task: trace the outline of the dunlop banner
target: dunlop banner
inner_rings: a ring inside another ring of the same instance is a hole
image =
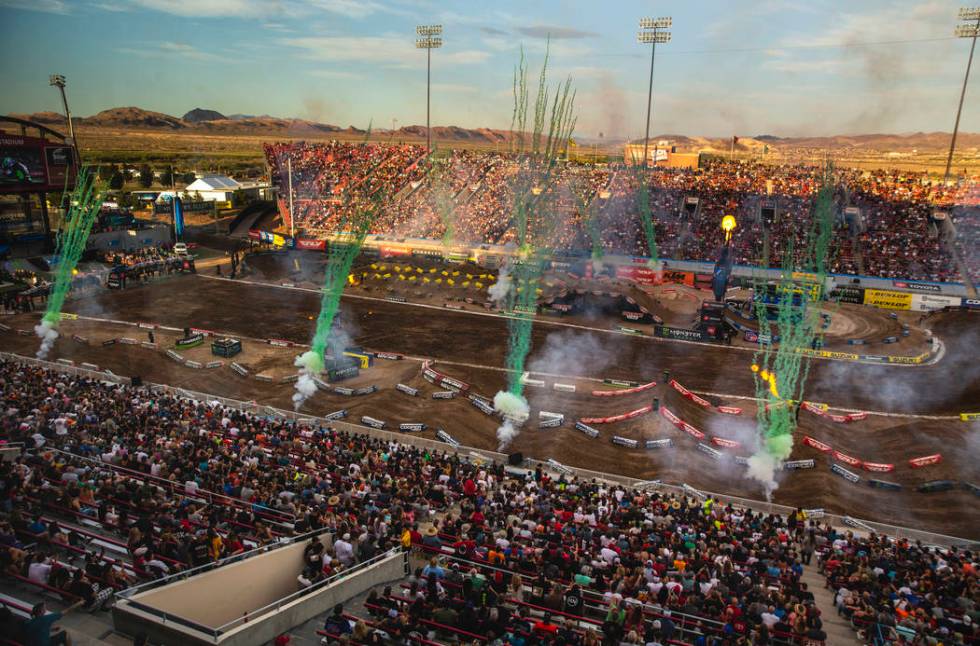
[[[887,290],[871,289],[865,289],[864,296],[864,304],[884,309],[905,310],[911,309],[912,301],[912,294]]]

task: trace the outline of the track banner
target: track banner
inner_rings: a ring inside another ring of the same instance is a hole
[[[911,467],[916,468],[937,464],[942,460],[941,454],[936,454],[910,459],[909,463]]]
[[[866,289],[864,295],[864,304],[884,309],[903,310],[907,310],[911,309],[912,301],[912,294],[887,290],[871,289]]]
[[[963,412],[965,413],[960,413],[960,419],[963,421],[976,421],[980,420],[980,413],[969,413]]]

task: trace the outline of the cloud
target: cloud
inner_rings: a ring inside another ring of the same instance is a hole
[[[506,36],[510,34],[507,31],[492,27],[482,26],[484,27],[480,27],[480,31],[486,34],[493,36]]]
[[[177,57],[200,62],[222,62],[227,63],[238,62],[242,59],[236,59],[200,50],[190,44],[168,41],[164,41],[154,44],[149,44],[144,48],[121,47],[114,50],[118,53],[146,58],[158,58]]]
[[[353,72],[338,70],[324,70],[319,69],[310,71],[310,75],[321,78],[330,79],[357,79],[362,78],[362,76]]]
[[[329,12],[355,19],[361,19],[386,9],[384,6],[371,0],[312,0],[312,4]]]
[[[134,5],[145,8],[184,17],[203,18],[211,17],[234,18],[248,18],[261,16],[274,15],[286,12],[293,13],[303,7],[295,2],[270,2],[262,0],[128,0]]]
[[[471,85],[450,83],[432,83],[432,90],[440,92],[457,93],[467,94],[479,92],[480,88]]]
[[[201,61],[230,62],[229,58],[200,50],[193,46],[188,44],[169,41],[160,42],[158,47],[161,52],[170,54],[192,60]]]
[[[566,39],[580,39],[596,37],[598,34],[594,32],[567,27],[563,27],[550,25],[535,25],[527,27],[518,27],[517,31],[525,36],[544,39],[549,37],[553,40]]]
[[[302,50],[304,58],[323,61],[373,63],[395,68],[414,67],[417,61],[421,61],[420,55],[411,40],[398,35],[389,35],[380,36],[347,37],[341,36],[302,37],[282,39],[281,44]],[[463,50],[461,51],[440,51],[433,59],[435,64],[463,65],[481,63],[489,59],[489,53],[477,50]]]
[[[67,3],[62,0],[0,0],[0,8],[36,11],[46,13],[63,14],[70,14],[70,8]]]

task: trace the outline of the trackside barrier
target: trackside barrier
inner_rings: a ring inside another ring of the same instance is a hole
[[[89,340],[85,337],[76,334],[72,334],[71,339],[75,342],[84,345],[89,345]]]
[[[282,384],[293,383],[298,381],[299,377],[299,373],[295,373],[284,376],[278,381]]]
[[[413,397],[417,397],[419,393],[418,389],[409,386],[401,383],[396,384],[396,390],[406,394]]]
[[[70,366],[74,365],[74,361],[64,358],[60,358],[55,361],[60,364]]]
[[[5,324],[0,323],[0,331],[7,332],[11,331],[11,327]]]
[[[421,432],[427,430],[427,425],[423,423],[399,423],[399,430],[405,432]]]
[[[230,364],[231,369],[240,375],[246,377],[250,374],[248,370],[235,361]]]
[[[261,373],[255,375],[255,379],[260,381],[267,382],[272,382],[273,378],[270,374]]]
[[[96,371],[98,370],[98,366],[94,364],[85,362],[82,362],[80,365],[81,368],[88,370]]]
[[[171,386],[144,382],[143,389],[172,395],[200,402],[214,402],[223,407],[261,416],[273,415],[285,420],[319,422],[323,419],[306,414],[179,388]],[[966,546],[975,550],[980,542],[932,532],[872,521],[861,520],[877,533],[938,546]],[[342,421],[331,421],[330,426],[340,431],[365,435],[388,441],[420,448],[446,451],[446,442],[367,427]],[[0,351],[0,359],[44,368],[61,373],[128,386],[130,379],[106,371],[97,372]],[[728,502],[762,513],[788,515],[796,511],[795,507],[715,492],[705,492],[721,503]],[[569,466],[575,477],[602,481],[632,488],[649,481],[577,467]],[[479,454],[484,460],[507,463],[508,455],[494,451],[456,444],[455,450],[462,456],[473,460]],[[685,490],[679,485],[661,482],[656,486],[667,493],[684,494]],[[836,527],[846,526],[843,515],[825,514],[824,521]],[[526,462],[533,466],[538,464],[547,467],[545,463],[528,458]],[[440,430],[445,437],[449,435]]]
[[[645,448],[651,450],[671,448],[673,447],[673,442],[671,438],[663,438],[665,439],[653,440],[646,440],[644,444]]]
[[[203,364],[196,361],[188,360],[183,364],[187,367],[195,369],[201,369],[203,366]]]
[[[565,392],[569,392],[573,393],[576,392],[576,386],[573,384],[566,384],[557,382],[553,384],[553,389],[556,391]]]
[[[185,360],[183,356],[173,350],[167,350],[165,354],[169,358],[178,363],[184,363]]]
[[[431,394],[432,399],[451,399],[455,398],[456,394],[454,391],[436,391]]]
[[[574,426],[575,429],[581,432],[587,436],[594,439],[600,435],[599,431],[584,423],[580,421],[577,421]]]
[[[654,408],[650,405],[621,414],[612,416],[595,418],[583,418],[579,420],[588,425],[595,424],[603,424],[619,422],[635,418],[651,412]]]
[[[614,436],[610,439],[612,443],[618,445],[623,446],[627,448],[638,448],[638,441],[634,439],[626,438],[619,436]]]
[[[854,473],[835,463],[830,465],[830,467],[833,472],[839,475],[845,479],[851,482],[856,483],[860,481],[861,477]]]
[[[222,361],[218,360],[214,361],[212,361],[205,364],[205,368],[209,369],[213,369],[222,367],[224,365]]]
[[[530,378],[529,373],[525,372],[521,377],[520,381],[524,386],[543,388],[545,387],[545,382],[541,380]]]
[[[656,386],[656,382],[650,382],[648,383],[624,389],[616,390],[593,390],[591,395],[599,397],[612,397],[628,395],[640,392],[654,388]]]
[[[139,345],[139,340],[128,337],[122,337],[118,339],[119,343],[130,345]]]
[[[361,423],[376,429],[383,429],[386,427],[386,423],[384,421],[365,415],[360,418]]]

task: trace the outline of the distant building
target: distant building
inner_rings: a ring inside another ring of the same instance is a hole
[[[248,199],[268,199],[271,185],[252,182],[239,182],[225,175],[204,175],[185,187],[182,191],[195,196],[199,193],[203,201],[231,201],[235,192],[239,190],[243,191]]]
[[[675,144],[667,139],[657,141],[650,141],[646,149],[647,157],[647,165],[652,166],[681,167],[698,168],[701,156],[697,153],[677,153]],[[644,149],[642,141],[638,142],[627,142],[624,147],[624,160],[627,164],[642,165]]]

